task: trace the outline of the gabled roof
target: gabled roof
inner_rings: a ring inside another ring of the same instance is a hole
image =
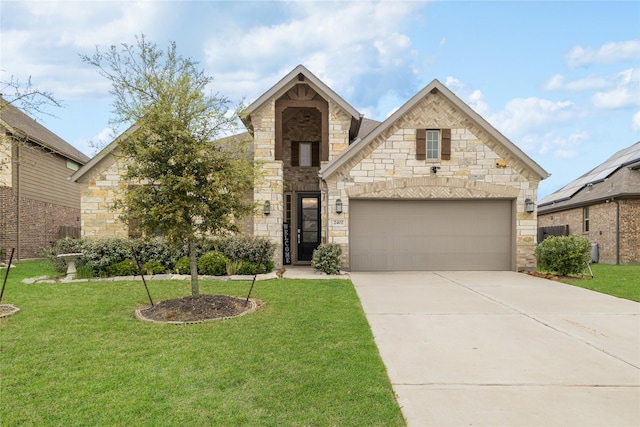
[[[11,104],[0,97],[0,124],[4,127],[11,133],[21,138],[27,138],[34,143],[46,148],[78,163],[82,165],[89,161],[89,157],[84,154],[45,127]]]
[[[542,179],[548,178],[549,174],[540,166],[503,135],[459,98],[444,85],[436,79],[435,79],[424,88],[371,132],[363,138],[353,143],[330,163],[319,171],[319,176],[324,179],[328,178],[338,171],[341,167],[351,159],[356,156],[358,152],[369,144],[381,134],[392,126],[419,103],[426,96],[433,91],[437,91],[501,144],[516,157],[522,160],[523,164]]]
[[[86,164],[73,174],[71,175],[70,180],[73,182],[78,182],[79,179],[92,169],[106,157],[110,154],[117,148],[119,141],[131,134],[135,132],[139,127],[138,125],[133,125],[118,136],[109,144],[105,147],[97,154],[86,163]]]
[[[303,75],[306,83],[308,83],[327,100],[331,99],[356,120],[360,121],[363,116],[336,93],[306,68],[302,65],[298,65],[277,83],[247,107],[242,115],[242,119],[246,127],[251,129],[251,113],[273,98],[282,95],[299,81],[299,76]]]
[[[538,213],[545,213],[582,205],[586,205],[613,198],[626,197],[640,197],[640,141],[627,148],[618,151],[604,162],[538,202]]]

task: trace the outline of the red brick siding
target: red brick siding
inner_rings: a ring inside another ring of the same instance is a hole
[[[620,200],[620,234],[619,239],[620,251],[618,260],[617,245],[617,212],[618,206],[616,202],[601,203],[589,206],[590,226],[589,232],[583,232],[583,207],[570,209],[563,211],[540,215],[538,219],[538,226],[542,227],[569,224],[569,234],[576,235],[581,235],[589,239],[593,243],[598,243],[599,251],[599,263],[614,264],[619,261],[621,264],[640,263],[640,200]]]
[[[13,194],[12,189],[4,188],[0,192],[0,200],[2,200],[2,217],[0,221],[0,248],[4,249],[6,254],[10,254],[11,248],[15,247],[17,252],[14,257],[18,259],[38,258],[42,256],[41,249],[50,246],[50,242],[55,241],[58,237],[60,226],[77,227],[81,224],[77,219],[80,215],[80,209],[24,198],[20,199],[20,243],[17,242],[17,209],[16,198]]]
[[[633,264],[640,263],[640,199],[635,199],[631,200],[620,200],[620,263],[625,264]]]

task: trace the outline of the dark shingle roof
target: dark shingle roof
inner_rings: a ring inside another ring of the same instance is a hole
[[[85,164],[89,161],[89,157],[84,154],[42,125],[37,122],[14,106],[0,98],[0,122],[4,126],[11,132],[21,134],[22,137],[26,136],[31,141],[49,149],[81,164]]]
[[[553,193],[540,200],[538,204],[538,213],[544,213],[561,210],[576,206],[588,204],[613,198],[628,197],[640,197],[640,141],[625,149],[620,150],[600,165]]]

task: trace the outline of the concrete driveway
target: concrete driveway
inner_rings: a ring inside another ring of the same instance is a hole
[[[514,272],[421,272],[417,273],[350,273],[361,301],[403,413],[412,427],[437,426],[640,426],[640,304],[567,285]]]

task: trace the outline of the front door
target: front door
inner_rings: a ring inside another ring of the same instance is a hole
[[[320,201],[320,193],[304,193],[298,194],[297,205],[297,239],[298,243],[297,252],[297,261],[309,261],[312,259],[313,251],[317,248],[320,243],[321,235]]]

